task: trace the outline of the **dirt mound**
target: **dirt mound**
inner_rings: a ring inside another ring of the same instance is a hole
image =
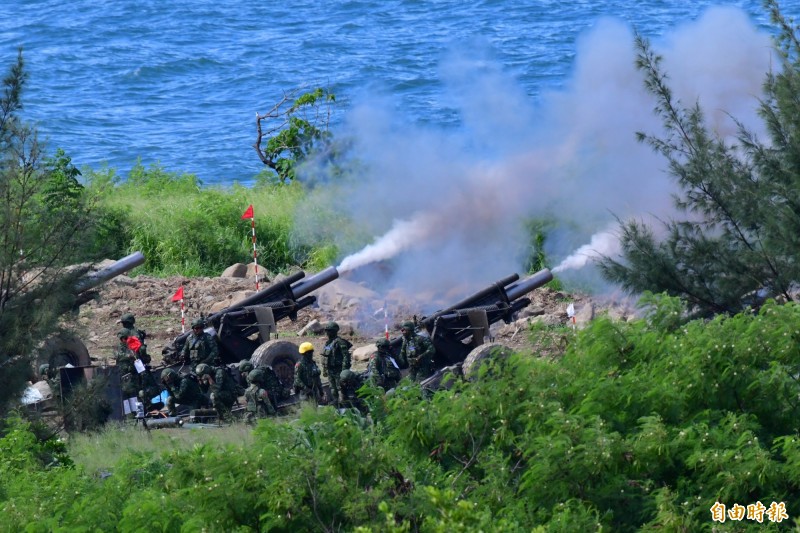
[[[97,298],[81,307],[77,321],[77,330],[95,361],[111,360],[117,341],[116,334],[120,327],[117,321],[123,313],[130,312],[136,316],[136,326],[147,331],[149,351],[156,361],[160,360],[161,349],[181,332],[181,303],[172,301],[172,296],[180,286],[184,288],[185,322],[187,330],[192,319],[218,311],[255,293],[254,279],[250,278],[220,277],[200,278],[138,276],[134,278],[120,275],[97,289]],[[319,299],[314,306],[301,310],[297,321],[282,320],[278,325],[279,337],[299,342],[309,340],[320,351],[325,337],[320,326],[329,320],[336,320],[342,328],[340,333],[357,347],[372,343],[383,334],[386,320],[383,307],[386,303],[390,335],[399,335],[398,324],[414,316],[423,316],[422,306],[398,289],[388,294],[378,294],[362,283],[339,279],[311,293]],[[541,287],[528,295],[532,303],[520,312],[516,321],[509,324],[499,323],[491,328],[491,340],[528,352],[541,348],[532,345],[528,331],[532,322],[555,329],[573,323],[566,313],[571,302],[576,312],[575,327],[580,327],[602,311],[624,320],[634,314],[627,304],[599,304],[589,296],[564,293]]]

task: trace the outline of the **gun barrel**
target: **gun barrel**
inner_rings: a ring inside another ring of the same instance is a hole
[[[274,299],[274,296],[281,292],[280,289],[283,287],[288,287],[305,276],[305,272],[301,271],[291,275],[279,282],[275,283],[260,291],[250,296],[215,314],[219,315],[252,305],[257,305]]]
[[[339,272],[335,267],[331,266],[314,275],[302,280],[291,287],[291,289],[295,299],[299,299],[307,295],[318,288],[333,281],[339,277]]]
[[[142,265],[145,261],[144,255],[138,251],[120,259],[110,266],[95,272],[86,275],[77,282],[75,289],[76,293],[80,293],[94,288],[138,266]]]
[[[544,285],[553,279],[553,276],[550,270],[545,268],[534,274],[511,286],[506,289],[506,293],[508,297],[509,301],[513,301],[538,288]]]

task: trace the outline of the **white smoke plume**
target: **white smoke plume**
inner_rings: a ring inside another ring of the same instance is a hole
[[[617,235],[611,230],[605,231],[592,235],[590,243],[582,246],[564,260],[551,271],[555,274],[566,270],[575,269],[579,269],[585,266],[592,260],[605,256],[614,257],[619,255],[620,251],[620,243]]]
[[[613,231],[608,229],[615,219],[648,216],[669,218],[675,186],[665,171],[665,161],[635,139],[636,131],[658,134],[662,126],[652,111],[656,102],[643,88],[643,75],[635,69],[634,33],[622,22],[604,18],[579,40],[573,74],[562,90],[545,94],[534,102],[482,46],[461,47],[444,61],[440,72],[462,120],[460,128],[443,129],[405,124],[390,100],[364,96],[349,114],[346,134],[351,136],[360,171],[352,177],[353,187],[335,193],[318,186],[319,201],[348,215],[362,231],[375,236],[371,245],[355,251],[341,262],[340,269],[349,270],[377,261],[390,261],[393,285],[417,291],[463,283],[473,288],[522,270],[527,244],[526,219],[547,220],[547,252],[560,271],[583,268],[596,253],[613,253]],[[741,10],[729,7],[709,9],[702,17],[654,42],[654,49],[663,56],[673,94],[689,107],[697,101],[707,112],[708,123],[724,136],[736,131],[728,113],[762,134],[756,110],[764,74],[774,66],[770,38],[759,31]]]

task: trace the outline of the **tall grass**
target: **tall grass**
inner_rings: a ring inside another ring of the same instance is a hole
[[[282,271],[293,265],[312,268],[326,266],[335,259],[338,251],[331,242],[308,243],[293,237],[295,210],[306,194],[301,184],[262,185],[251,188],[235,185],[231,187],[204,187],[195,175],[167,171],[156,164],[146,168],[139,164],[132,169],[127,179],[123,181],[112,169],[84,170],[87,188],[98,197],[104,216],[114,216],[115,226],[124,235],[117,253],[122,255],[134,250],[142,251],[146,258],[143,270],[152,275],[216,276],[232,263],[253,261],[250,220],[242,220],[241,216],[250,203],[254,206],[259,264],[274,272]]]

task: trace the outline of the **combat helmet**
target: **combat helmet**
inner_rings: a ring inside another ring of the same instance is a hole
[[[177,378],[178,374],[173,368],[166,368],[161,374],[161,381],[165,383],[169,382]]]
[[[375,342],[376,346],[379,350],[387,350],[391,347],[391,343],[388,339],[384,338],[381,338]]]
[[[413,321],[406,321],[401,324],[401,330],[407,330],[413,332],[415,331],[415,325]]]
[[[132,313],[128,312],[121,315],[120,320],[119,318],[118,322],[124,324],[129,324],[132,326],[135,322],[135,317]]]
[[[323,329],[327,332],[329,331],[338,332],[340,328],[337,322],[333,321],[328,321],[325,325]]]
[[[212,369],[210,365],[203,363],[199,363],[195,368],[195,374],[198,376],[203,376],[207,374],[211,374],[212,373]]]
[[[352,370],[348,369],[343,369],[345,370],[342,370],[339,377],[340,377],[340,381],[345,382],[350,380],[354,378],[355,374]]]
[[[195,318],[191,323],[191,327],[194,328],[199,326],[200,327],[204,327],[205,325],[205,320],[202,318]]]
[[[244,375],[253,370],[254,366],[249,359],[244,359],[239,362],[238,367],[237,367],[240,373]]]
[[[247,379],[248,383],[259,385],[263,385],[265,380],[265,376],[264,372],[259,367],[250,371],[247,375]]]

